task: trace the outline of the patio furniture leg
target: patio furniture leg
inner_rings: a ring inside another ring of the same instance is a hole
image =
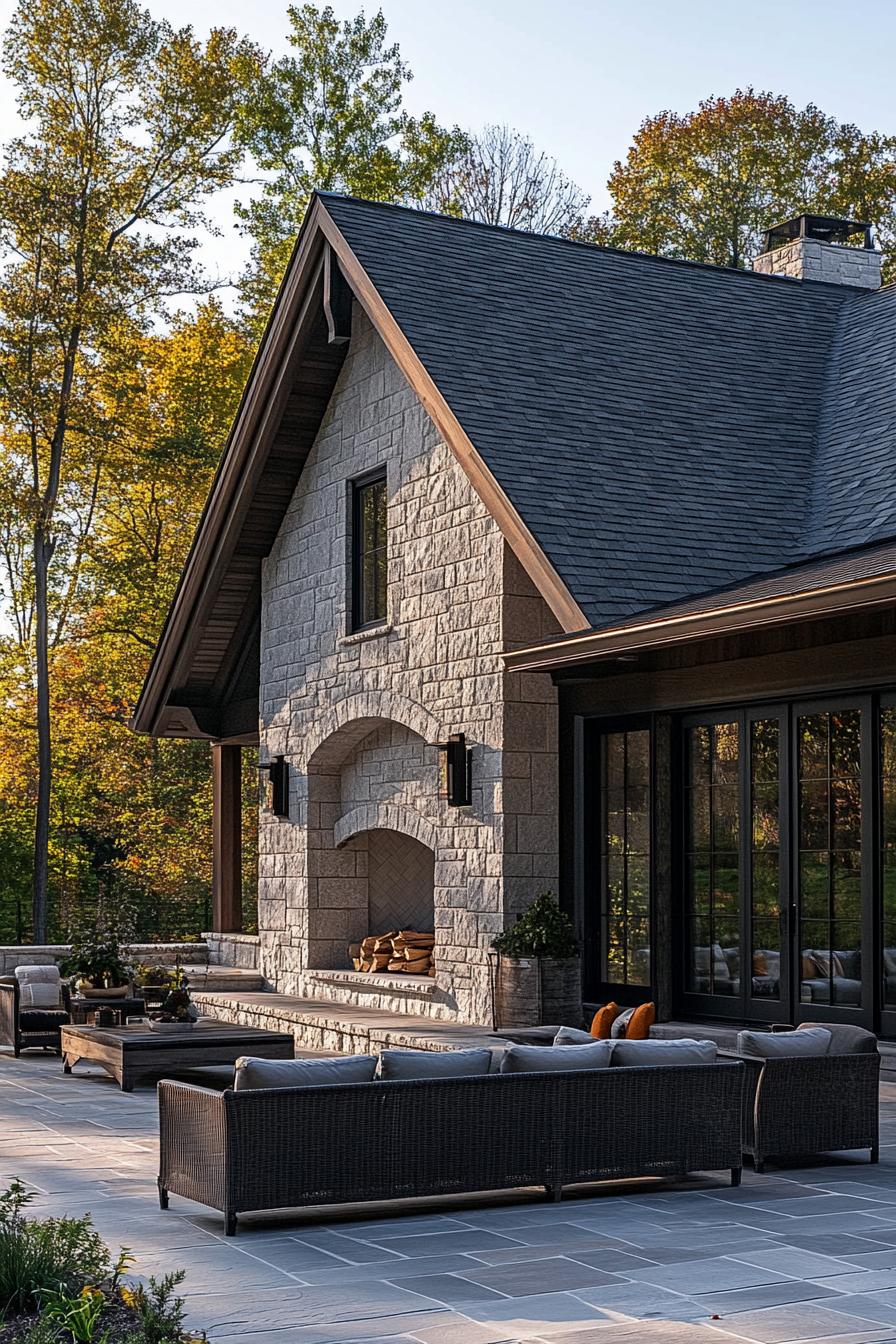
[[[764,1161],[755,1158],[754,1163],[754,1171],[758,1174],[764,1174],[764,1170],[765,1166]]]
[[[228,1211],[225,1215],[225,1235],[231,1237],[236,1235],[237,1225],[237,1214]]]
[[[163,1210],[167,1210],[169,1206],[169,1197],[167,1189],[159,1185],[158,1190],[160,1208]]]
[[[876,1165],[879,1161],[879,1145],[875,1144],[870,1148],[870,1162]]]
[[[742,1170],[739,1166],[731,1169],[731,1186],[736,1188],[741,1185]]]

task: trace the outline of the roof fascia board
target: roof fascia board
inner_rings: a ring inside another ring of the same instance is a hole
[[[195,618],[197,605],[210,594],[210,574],[235,544],[234,525],[248,504],[238,505],[252,467],[260,469],[276,425],[273,415],[275,407],[282,409],[300,340],[304,336],[323,268],[323,242],[314,224],[321,207],[316,199],[298,241],[232,427],[131,723],[135,731],[155,734],[164,699],[184,663],[188,642],[191,649],[201,633],[201,622]],[[292,310],[297,296],[305,294],[298,318],[292,319]]]
[[[587,618],[473,445],[338,227],[324,208],[319,219],[321,229],[337,256],[345,277],[388,350],[456,458],[517,557],[565,631],[571,633],[589,628]]]
[[[657,619],[627,628],[595,632],[581,637],[512,651],[504,655],[506,667],[514,671],[548,671],[712,637],[760,629],[765,627],[893,604],[896,600],[896,574],[890,573],[858,581],[852,581],[819,589],[722,607],[711,611]]]

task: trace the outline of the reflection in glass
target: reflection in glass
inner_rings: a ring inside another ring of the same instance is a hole
[[[881,877],[882,881],[882,954],[883,1002],[886,1007],[896,1006],[896,707],[884,706],[881,711],[882,831]]]
[[[780,733],[778,719],[756,719],[750,723],[750,823],[751,977],[750,984],[752,997],[775,1001],[781,998],[781,970],[782,956],[780,914],[781,910],[780,796]]]
[[[650,985],[649,871],[650,867],[650,737],[648,729],[605,733],[601,740],[601,848],[602,980],[608,984]]]
[[[842,1008],[860,1007],[862,995],[861,894],[862,879],[861,710],[852,709],[801,716],[798,720],[799,759],[798,800],[800,945],[799,969],[801,1002],[832,1005]]]
[[[741,973],[740,921],[741,893],[739,860],[740,816],[739,772],[740,754],[740,733],[738,721],[717,724],[692,726],[686,731],[688,817],[685,874],[685,904],[687,951],[687,988],[691,993],[733,996],[740,993]]]

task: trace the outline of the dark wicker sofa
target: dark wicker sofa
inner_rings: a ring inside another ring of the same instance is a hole
[[[541,1186],[559,1200],[564,1184],[646,1176],[680,1176],[695,1170],[730,1170],[733,1185],[740,1183],[743,1063],[632,1067],[556,1073],[523,1073],[296,1088],[216,1092],[167,1080],[158,1085],[160,1120],[160,1203],[167,1208],[169,1191],[222,1211],[231,1236],[240,1213],[317,1205]]]

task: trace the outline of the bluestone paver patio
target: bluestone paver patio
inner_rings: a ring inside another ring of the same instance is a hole
[[[150,1085],[124,1095],[106,1075],[82,1067],[78,1076],[64,1077],[57,1057],[33,1054],[18,1061],[0,1054],[0,1177],[21,1176],[36,1192],[35,1213],[92,1213],[99,1231],[113,1244],[132,1247],[143,1275],[184,1267],[190,1322],[226,1344],[413,1344],[499,1344],[522,1340],[572,1344],[718,1344],[733,1339],[775,1344],[822,1339],[844,1344],[896,1341],[896,1085],[883,1085],[881,1165],[868,1166],[866,1153],[833,1157],[816,1167],[745,1173],[743,1186],[732,1191],[724,1174],[699,1176],[677,1187],[651,1181],[570,1193],[559,1206],[513,1195],[296,1212],[288,1217],[245,1217],[236,1240],[225,1240],[219,1215],[173,1196],[169,1213],[160,1212],[156,1200],[157,1130],[154,1090]]]

